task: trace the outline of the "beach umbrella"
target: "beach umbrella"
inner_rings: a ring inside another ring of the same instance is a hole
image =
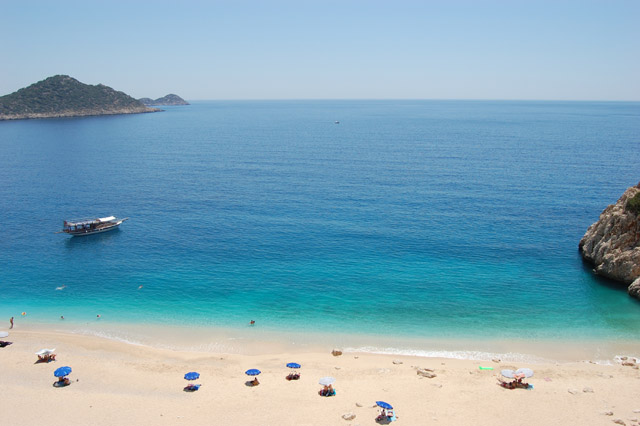
[[[63,377],[69,375],[72,371],[71,367],[67,366],[65,366],[59,368],[54,371],[54,376],[57,377]]]
[[[9,336],[9,333],[5,331],[0,331],[0,338],[4,338]]]
[[[515,375],[524,375],[524,377],[528,378],[533,376],[534,373],[533,370],[532,370],[528,368],[521,368],[515,371]]]
[[[184,379],[189,381],[198,379],[200,376],[200,374],[196,372],[190,372],[185,374]]]
[[[522,368],[515,371],[508,369],[501,370],[501,374],[505,377],[510,378],[516,378],[516,376],[521,377],[523,376],[528,378],[533,376],[533,370],[532,370],[528,368]]]
[[[324,377],[319,380],[319,384],[323,386],[327,386],[331,385],[335,382],[335,378],[331,377]]]
[[[53,349],[43,349],[35,353],[35,354],[39,356],[50,355],[54,353],[55,352],[55,348]]]
[[[256,369],[250,369],[246,371],[245,374],[251,376],[256,376],[260,374],[261,372],[260,370]]]
[[[502,370],[501,371],[501,375],[507,378],[514,378],[514,371],[510,369],[504,369]]]
[[[380,407],[384,409],[391,410],[394,408],[389,404],[383,401],[376,401],[376,404]]]
[[[297,363],[292,362],[287,364],[286,363],[286,367],[294,369],[298,369],[301,368],[301,365]]]

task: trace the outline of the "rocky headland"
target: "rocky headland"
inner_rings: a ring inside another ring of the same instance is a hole
[[[190,104],[179,96],[174,94],[169,94],[165,96],[154,100],[150,98],[142,98],[138,100],[146,106],[169,106],[186,105]]]
[[[84,84],[67,75],[56,75],[21,89],[11,94],[0,97],[0,120],[9,120],[47,118],[143,113],[161,111],[155,108],[149,108],[134,98],[128,95],[101,84],[95,85]]]
[[[584,259],[594,265],[596,273],[628,285],[628,293],[632,296],[640,299],[640,182],[638,185],[627,189],[615,204],[609,205],[601,214],[598,221],[589,227],[579,244],[579,249]]]

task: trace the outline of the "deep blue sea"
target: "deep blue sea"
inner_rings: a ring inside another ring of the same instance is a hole
[[[97,320],[114,324],[149,324],[194,327],[244,327],[251,318],[263,328],[289,332],[444,338],[620,339],[640,341],[640,303],[627,295],[625,287],[594,276],[577,251],[578,241],[604,208],[640,179],[640,103],[501,101],[204,101],[151,114],[0,122],[0,318],[16,317],[16,324],[66,322],[79,324]],[[65,219],[110,215],[130,218],[116,231],[85,238],[56,234]]]

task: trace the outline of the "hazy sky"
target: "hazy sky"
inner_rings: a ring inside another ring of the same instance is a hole
[[[520,99],[640,100],[640,0],[526,1],[419,1],[333,0],[251,1],[236,0],[214,1],[136,1],[0,0],[0,96],[56,74],[68,74],[87,84],[102,83],[134,96],[156,98],[173,92],[187,99],[308,99],[319,98]]]

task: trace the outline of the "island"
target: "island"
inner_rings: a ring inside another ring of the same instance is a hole
[[[89,116],[124,114],[132,114],[154,112],[162,110],[146,106],[134,98],[124,93],[102,84],[94,85],[87,85],[67,75],[56,75],[21,89],[11,94],[0,97],[0,120],[8,120]]]
[[[589,227],[579,244],[579,250],[584,260],[594,265],[594,272],[598,274],[627,285],[629,295],[640,299],[640,183],[627,189],[615,204],[609,205],[601,214],[598,221]]]
[[[169,94],[165,96],[154,100],[150,98],[142,98],[138,100],[146,106],[171,106],[186,105],[190,104],[179,96],[174,94]]]

